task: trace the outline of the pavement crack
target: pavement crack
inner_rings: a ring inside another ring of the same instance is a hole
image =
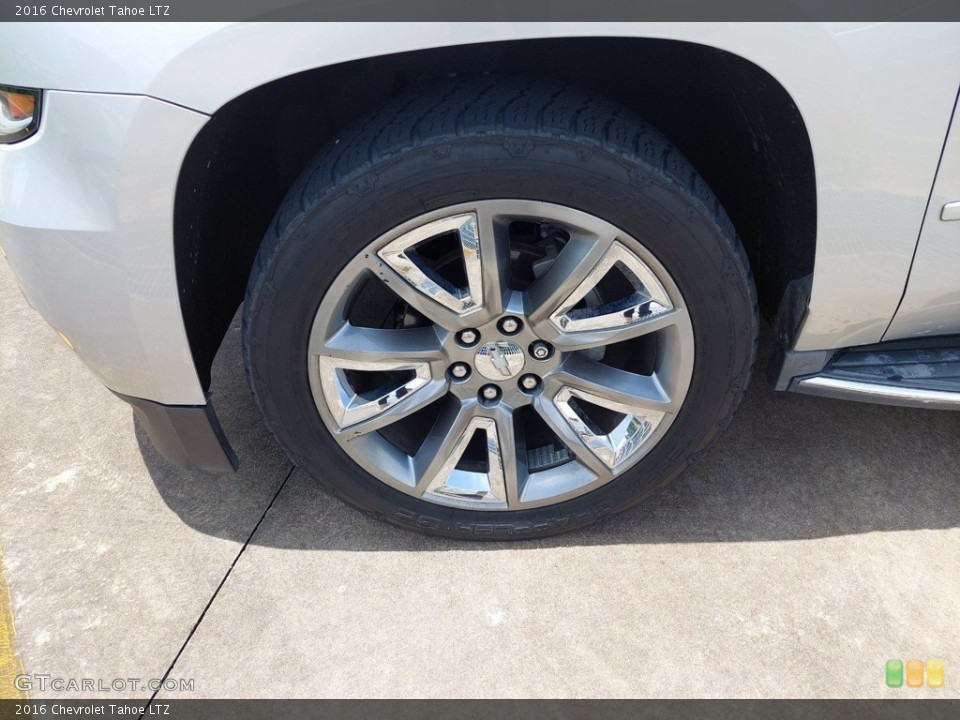
[[[177,663],[223,587],[272,507],[296,468],[293,464],[284,477],[270,501],[246,539],[196,621],[160,681],[156,690],[154,690],[140,718],[147,714],[157,695]]]

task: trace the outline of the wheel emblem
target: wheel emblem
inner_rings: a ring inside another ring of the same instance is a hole
[[[513,342],[507,341],[496,341],[487,343],[480,347],[476,354],[474,363],[478,373],[491,380],[505,380],[513,377],[520,372],[524,364],[524,355],[520,346]]]

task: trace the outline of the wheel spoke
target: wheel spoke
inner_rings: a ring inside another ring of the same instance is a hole
[[[460,309],[461,314],[484,306],[484,282],[481,253],[480,232],[475,212],[460,216],[458,232],[464,267],[468,285],[468,291],[465,295],[459,291]]]
[[[609,397],[609,392],[598,394],[569,386],[564,386],[551,397],[548,392],[542,396],[550,398],[540,403],[546,413],[551,415],[550,427],[568,442],[568,446],[583,463],[587,461],[581,449],[585,449],[612,472],[641,449],[666,415],[663,411],[625,404]],[[585,412],[580,401],[601,407],[622,415],[617,425],[607,432],[600,430],[589,414]],[[577,438],[575,444],[569,445],[571,437]]]
[[[538,306],[538,313],[532,320],[543,338],[568,351],[618,342],[649,333],[686,321],[686,313],[673,305],[666,290],[648,266],[618,241],[604,246],[602,255],[583,272],[586,262],[580,263],[569,277],[555,280],[553,290],[548,299]],[[627,296],[607,301],[603,305],[579,307],[591,294],[595,295],[599,284],[615,269],[633,285],[633,292]],[[561,261],[569,248],[569,243],[542,280],[547,278],[559,264],[561,273],[566,270]],[[539,302],[539,297],[532,296],[530,302]]]
[[[430,319],[445,327],[451,322],[450,313],[455,317],[469,314],[483,307],[484,293],[478,225],[476,213],[464,213],[428,223],[402,235],[379,250],[377,256],[390,272],[381,267],[377,269],[379,276],[400,296]],[[427,265],[416,253],[416,245],[450,232],[457,234],[468,284],[468,288],[456,288]],[[436,306],[445,309],[447,313],[441,312]]]
[[[529,322],[534,325],[539,325],[549,317],[572,293],[590,277],[594,269],[607,253],[613,242],[613,237],[573,237],[567,243],[545,273],[530,286],[525,295],[525,307]]]
[[[413,390],[408,389],[412,383],[407,383],[389,391],[380,394],[371,401],[361,401],[355,407],[351,406],[348,411],[356,410],[358,416],[363,409],[363,415],[368,415],[367,419],[357,420],[342,429],[347,436],[345,442],[362,435],[382,429],[417,412],[448,393],[448,383],[444,380],[433,379]]]
[[[378,429],[407,416],[424,407],[447,392],[447,380],[431,380],[428,366],[414,364],[394,365],[391,370],[410,370],[414,376],[393,385],[384,386],[372,391],[360,394],[353,391],[343,371],[382,372],[384,363],[369,363],[361,361],[341,361],[327,357],[318,357],[321,390],[327,402],[338,428],[352,436],[363,434]]]
[[[441,473],[448,474],[456,464],[462,451],[454,457],[454,453],[465,433],[470,422],[476,415],[475,409],[451,397],[444,405],[422,445],[413,458],[414,472],[417,482],[417,495],[422,494]],[[452,461],[450,468],[444,468]]]
[[[609,468],[587,444],[584,436],[578,432],[578,427],[572,426],[560,409],[547,394],[543,393],[534,400],[533,406],[543,420],[573,454],[577,460],[600,480],[608,480],[613,476]]]
[[[486,207],[482,205],[477,211],[477,228],[479,236],[479,254],[483,287],[483,303],[487,316],[495,316],[503,312],[507,296],[510,290],[510,277],[511,271],[509,229],[507,225],[501,222],[496,214]]]
[[[398,330],[360,327],[345,323],[331,338],[322,341],[323,334],[319,332],[312,333],[311,353],[341,359],[373,362],[378,361],[385,364],[384,370],[397,369],[391,366],[418,361],[423,362],[442,361],[442,343],[434,327],[411,328]]]
[[[504,448],[496,419],[478,415],[477,406],[450,400],[440,413],[427,438],[412,460],[417,483],[415,491],[418,496],[439,496],[454,504],[458,501],[474,505],[479,504],[490,508],[507,506],[508,496],[504,469],[511,459],[504,454]],[[478,431],[486,433],[487,473],[461,470],[456,467],[474,435]]]
[[[518,438],[515,426],[513,411],[502,406],[497,409],[495,416],[495,428],[496,446],[489,446],[489,434],[488,438],[488,463],[492,468],[496,459],[502,463],[503,482],[507,504],[511,507],[517,506],[528,475],[525,444],[522,437]]]
[[[632,414],[649,412],[674,413],[680,409],[671,398],[656,374],[650,376],[637,374],[611,367],[577,355],[568,358],[559,370],[551,374],[549,381],[550,386],[558,391],[563,387],[570,387],[585,394],[603,398],[610,404],[623,408]]]
[[[617,314],[599,316],[597,325],[607,326],[587,327],[570,331],[543,330],[544,337],[561,351],[570,352],[618,343],[675,326],[685,329],[690,325],[689,315],[684,308],[675,308],[651,314],[647,311],[650,303],[646,302]],[[544,327],[552,327],[552,323],[545,323]]]
[[[405,330],[388,330],[364,328],[346,324],[327,341],[320,343],[321,333],[313,333],[311,350],[318,364],[321,390],[339,428],[353,437],[381,428],[413,413],[444,394],[448,385],[446,379],[435,379],[431,364],[442,363],[441,342],[433,328],[417,328]],[[396,380],[362,393],[355,392],[344,371],[401,374]]]

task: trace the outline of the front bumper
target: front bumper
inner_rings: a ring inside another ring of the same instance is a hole
[[[216,470],[232,469],[237,463],[221,432],[195,368],[180,309],[173,245],[174,196],[181,164],[193,138],[208,119],[206,115],[146,97],[51,91],[44,93],[44,109],[39,132],[21,143],[0,146],[0,245],[29,303],[68,341],[80,358],[109,389],[131,404],[159,450],[175,463]]]
[[[22,143],[0,146],[0,244],[29,303],[72,345],[82,360],[112,391],[171,405],[200,405],[206,402],[193,362],[180,311],[174,261],[173,230],[174,193],[183,155],[208,116],[149,98],[47,91],[40,132]]]

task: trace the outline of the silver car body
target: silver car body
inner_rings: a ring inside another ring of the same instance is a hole
[[[217,109],[251,89],[278,78],[355,59],[428,48],[514,39],[584,36],[678,39],[723,49],[757,64],[781,83],[798,107],[810,138],[815,164],[817,211],[816,256],[810,300],[791,349],[799,352],[829,350],[921,335],[960,333],[960,223],[941,218],[943,205],[960,199],[960,129],[947,136],[960,82],[960,24],[837,23],[771,24],[683,23],[549,23],[357,24],[43,24],[0,27],[0,83],[44,89],[41,130],[25,142],[0,146],[0,243],[30,303],[70,342],[85,363],[112,391],[169,405],[202,405],[207,401],[191,356],[179,301],[173,243],[174,199],[178,173],[192,141]]]

